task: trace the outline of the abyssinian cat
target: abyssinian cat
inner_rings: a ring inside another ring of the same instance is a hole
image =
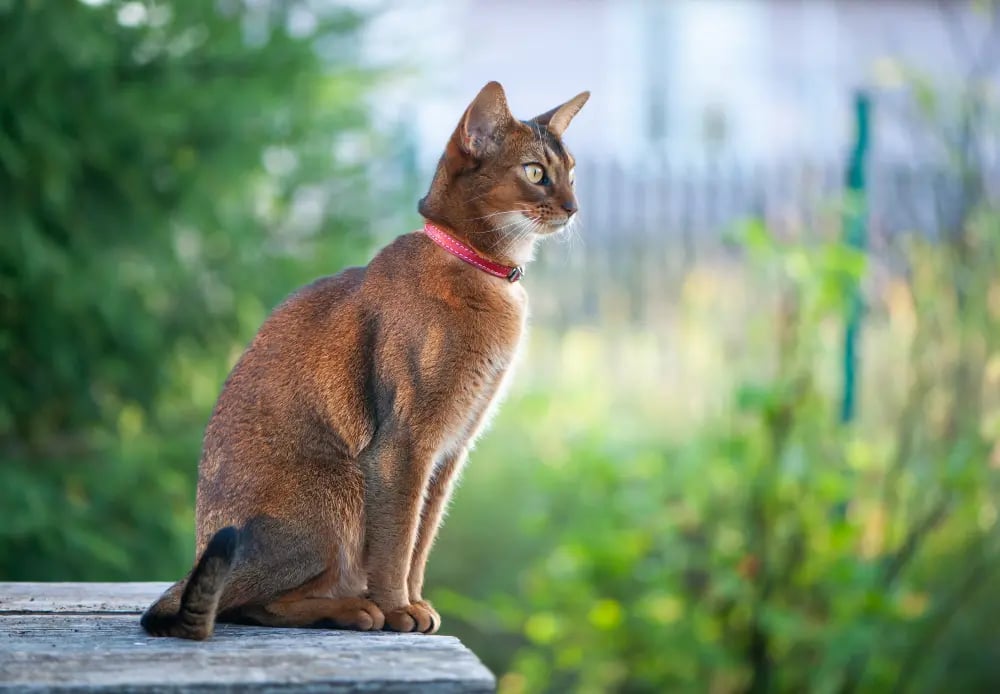
[[[398,237],[363,268],[351,268],[298,290],[270,315],[227,379],[205,432],[197,492],[197,546],[201,556],[188,576],[169,588],[142,616],[142,626],[151,634],[204,640],[212,634],[216,620],[279,626],[326,626],[351,629],[434,633],[442,620],[422,594],[426,561],[457,475],[499,396],[523,335],[527,308],[525,292],[518,281],[539,237],[567,228],[577,210],[573,160],[560,138],[590,95],[586,92],[527,122],[512,117],[501,85],[492,81],[474,98],[451,137],[419,210],[427,222],[422,230]]]

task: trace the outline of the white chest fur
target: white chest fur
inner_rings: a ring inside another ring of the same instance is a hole
[[[442,449],[442,458],[462,448],[471,449],[482,434],[487,430],[508,392],[522,352],[522,347],[526,338],[528,313],[524,293],[518,286],[521,319],[516,344],[497,349],[495,353],[481,356],[473,370],[479,374],[483,382],[483,387],[476,390],[471,399],[470,405],[463,414],[463,421],[447,436]]]

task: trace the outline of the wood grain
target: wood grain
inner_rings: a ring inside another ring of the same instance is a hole
[[[164,582],[108,583],[0,583],[0,614],[95,613],[129,613],[140,614],[159,595],[172,584]]]
[[[279,629],[219,624],[212,640],[199,642],[148,637],[138,626],[138,613],[168,584],[34,584],[0,583],[0,691],[67,691],[90,692],[113,691],[204,692],[210,691],[293,692],[331,691],[336,692],[493,692],[496,684],[492,675],[455,637],[412,634],[362,633],[313,629]]]

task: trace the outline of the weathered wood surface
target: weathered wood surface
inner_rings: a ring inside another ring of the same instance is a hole
[[[277,629],[219,624],[213,638],[205,643],[147,636],[138,625],[138,615],[167,585],[158,583],[130,584],[36,584],[0,583],[0,691],[142,691],[177,692],[240,691],[263,692],[492,692],[496,686],[492,674],[454,637],[384,633],[361,633],[314,629]]]
[[[156,597],[172,585],[168,582],[105,583],[23,583],[0,583],[0,615],[11,614],[78,613],[142,613]]]

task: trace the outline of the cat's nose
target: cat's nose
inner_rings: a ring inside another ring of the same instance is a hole
[[[570,217],[578,211],[578,207],[575,201],[571,200],[562,203],[562,209],[566,212],[568,217]]]

